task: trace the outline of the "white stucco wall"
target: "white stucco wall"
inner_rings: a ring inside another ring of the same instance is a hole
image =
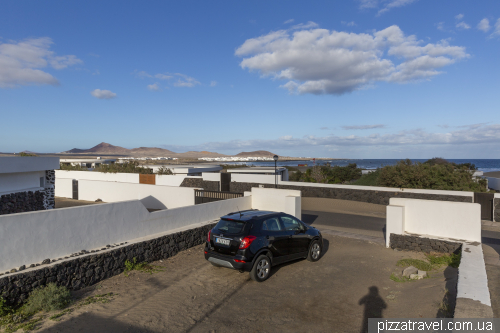
[[[66,178],[80,180],[93,180],[115,182],[134,183],[139,184],[139,174],[129,173],[108,173],[89,171],[74,171],[60,170],[56,170],[55,175],[56,175],[56,179],[61,178]]]
[[[156,185],[176,186],[179,186],[186,177],[186,175],[156,175]]]
[[[267,184],[275,184],[275,175],[269,175],[249,174],[245,174],[231,173],[231,182],[235,181],[238,182],[258,183]],[[279,183],[284,183],[280,181],[281,176],[279,175],[277,176],[278,182]]]
[[[12,173],[29,172],[51,170],[59,169],[59,157],[31,157],[27,156],[23,157],[19,156],[2,156],[0,159],[0,173]]]
[[[203,172],[202,174],[203,180],[208,181],[220,181],[221,177],[221,174],[216,172]]]
[[[390,198],[390,206],[404,206],[403,210],[404,232],[428,236],[454,239],[481,242],[481,227],[480,204],[474,203],[469,203],[442,201],[398,198]],[[387,215],[387,228],[397,223],[393,220],[397,214],[392,215]]]
[[[386,239],[385,239],[387,249],[390,245],[390,239],[389,234],[397,234],[399,235],[404,234],[404,227],[405,229],[404,219],[405,215],[404,214],[404,206],[388,205],[386,208]]]
[[[488,187],[495,190],[500,191],[500,178],[488,177],[484,177],[487,179],[488,183]]]
[[[267,188],[252,188],[251,192],[252,206],[254,209],[274,211],[287,213],[301,219],[300,210],[300,202],[301,192],[296,190],[273,189]],[[287,199],[287,197],[298,197],[298,199]]]
[[[144,205],[148,208],[155,209],[169,209],[187,206],[194,205],[194,192],[195,188],[179,187],[155,185],[137,184],[116,182],[85,180],[79,180],[79,200],[95,201],[96,199],[100,199],[105,202],[116,202],[130,200],[141,200]]]
[[[73,179],[65,178],[56,178],[55,181],[55,196],[59,197],[72,198],[73,196],[72,186]]]
[[[238,198],[193,206],[165,210],[149,213],[142,203],[137,200],[114,203],[66,208],[53,210],[4,215],[0,216],[0,239],[2,259],[0,263],[0,271],[6,271],[12,268],[39,262],[47,258],[53,259],[63,257],[83,249],[89,250],[102,247],[108,244],[123,242],[138,238],[160,233],[194,224],[217,219],[233,211],[251,209],[251,197]]]
[[[1,195],[29,190],[33,191],[40,189],[40,179],[41,177],[45,178],[45,171],[34,171],[32,172],[6,173],[0,173],[0,195]]]

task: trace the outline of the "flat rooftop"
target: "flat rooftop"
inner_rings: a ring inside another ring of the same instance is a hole
[[[7,157],[0,157],[0,173],[9,173],[30,172],[60,169],[59,158],[57,157],[19,156],[9,156]]]

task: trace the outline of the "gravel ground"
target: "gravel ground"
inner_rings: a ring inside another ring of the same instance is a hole
[[[440,305],[445,295],[445,288],[453,292],[457,274],[455,269],[448,268],[435,272],[428,279],[400,283],[390,280],[391,273],[402,271],[395,264],[401,258],[423,258],[422,253],[397,252],[371,242],[325,234],[325,254],[317,263],[301,260],[273,268],[271,277],[263,283],[257,283],[249,279],[248,273],[241,273],[228,269],[214,267],[204,259],[202,245],[185,251],[172,258],[153,263],[162,267],[162,271],[152,274],[136,271],[114,277],[74,294],[80,298],[111,292],[115,294],[109,303],[102,304],[98,303],[75,308],[73,312],[63,315],[58,322],[48,319],[49,313],[43,321],[40,332],[233,332],[237,331],[254,332],[362,332],[367,317],[435,317],[441,314]]]

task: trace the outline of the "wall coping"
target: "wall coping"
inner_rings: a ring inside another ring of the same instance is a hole
[[[59,161],[59,157],[32,157],[24,156],[26,157],[16,156],[10,156],[6,157],[0,157],[0,173],[15,173],[30,172],[50,170],[60,169]]]
[[[302,186],[309,187],[317,187],[326,188],[345,189],[358,190],[373,191],[394,192],[398,192],[402,193],[406,192],[411,193],[429,194],[440,195],[452,195],[456,196],[473,197],[475,192],[461,191],[440,190],[418,189],[397,188],[368,186],[352,185],[326,184],[319,183],[299,182],[282,181],[278,181],[278,185]]]

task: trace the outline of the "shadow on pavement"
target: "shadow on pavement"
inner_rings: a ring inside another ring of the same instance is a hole
[[[281,268],[286,267],[290,265],[292,265],[300,261],[304,260],[306,259],[298,259],[292,261],[275,266],[272,267],[269,278],[270,278],[280,270]],[[323,239],[323,250],[322,252],[319,260],[321,260],[328,251],[329,249],[329,242],[327,239]]]
[[[456,303],[457,291],[457,285],[458,279],[457,268],[449,266],[444,270],[444,274],[446,283],[446,291],[435,318],[453,318]]]
[[[104,318],[91,314],[84,313],[69,321],[70,325],[69,327],[67,322],[61,322],[49,328],[39,331],[44,333],[59,332],[71,332],[70,327],[75,327],[75,322],[80,328],[77,332],[86,332],[90,333],[101,332],[103,333],[108,332],[128,332],[132,333],[137,332],[145,333],[154,332],[142,326],[135,325],[109,318]]]
[[[387,307],[386,303],[379,294],[378,287],[374,286],[371,286],[367,295],[363,296],[358,303],[360,305],[364,305],[364,313],[362,326],[360,332],[364,333],[368,332],[368,318],[384,318],[382,313]]]
[[[307,224],[311,226],[318,217],[318,215],[306,214],[302,214],[302,221]]]

